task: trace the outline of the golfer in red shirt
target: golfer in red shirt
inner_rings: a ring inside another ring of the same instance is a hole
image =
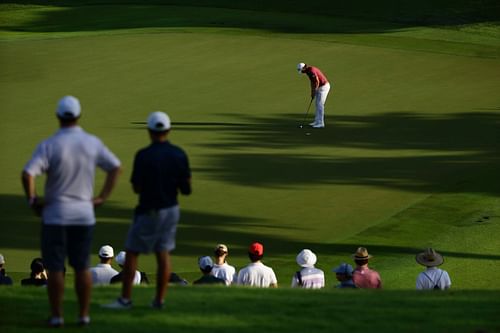
[[[315,107],[316,105],[316,110],[314,122],[309,124],[314,128],[325,128],[324,119],[324,106],[330,89],[330,85],[325,75],[317,68],[313,66],[308,65],[304,63],[300,63],[296,66],[299,73],[305,73],[308,77],[310,81],[311,85],[311,99],[316,98]]]

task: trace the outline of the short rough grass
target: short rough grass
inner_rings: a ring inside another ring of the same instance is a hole
[[[140,331],[205,332],[253,332],[257,331],[272,332],[287,332],[298,331],[321,332],[343,331],[356,332],[369,330],[375,332],[433,332],[437,333],[498,332],[500,328],[497,318],[500,292],[472,291],[448,292],[387,291],[337,290],[310,291],[302,290],[273,290],[215,287],[174,287],[170,291],[166,308],[162,311],[152,310],[148,306],[154,292],[153,288],[137,288],[134,292],[134,309],[125,312],[103,309],[99,306],[116,298],[119,288],[101,288],[93,290],[92,323],[89,329],[93,332],[134,332]],[[43,320],[47,315],[45,289],[14,287],[1,289],[0,306],[2,310],[2,332],[45,332]],[[65,312],[66,331],[80,332],[81,328],[75,327],[76,307],[74,293],[69,288],[66,292]]]

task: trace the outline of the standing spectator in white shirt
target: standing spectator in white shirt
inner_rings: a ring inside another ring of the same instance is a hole
[[[111,264],[113,260],[114,256],[114,251],[112,247],[108,245],[105,245],[100,248],[98,255],[101,262],[91,269],[90,270],[92,277],[92,281],[93,285],[109,285],[112,278],[116,275],[120,273],[113,268],[112,268]]]
[[[218,244],[215,249],[214,253],[215,263],[212,269],[212,273],[215,277],[223,279],[228,286],[235,282],[236,272],[235,268],[227,263],[226,259],[228,255],[228,247],[224,244]]]
[[[43,262],[48,272],[48,282],[47,289],[51,312],[49,326],[60,327],[64,325],[63,306],[66,256],[75,273],[75,288],[79,305],[78,325],[87,325],[91,322],[89,315],[92,281],[89,269],[89,259],[93,232],[96,221],[94,207],[102,205],[110,195],[115,185],[121,169],[119,160],[102,142],[99,138],[84,131],[78,124],[81,113],[81,106],[79,100],[72,96],[65,96],[59,101],[56,112],[60,128],[55,134],[38,145],[31,159],[23,169],[22,184],[29,206],[35,214],[42,217],[41,246]],[[105,171],[106,177],[101,191],[94,196],[94,178],[97,167]],[[37,197],[36,177],[46,174],[44,199]]]
[[[261,261],[264,254],[264,248],[262,244],[255,242],[250,245],[248,253],[251,263],[239,271],[237,279],[237,284],[242,285],[265,288],[269,287],[274,288],[278,287],[277,279],[273,269],[265,265]]]
[[[310,289],[319,289],[325,287],[325,280],[323,271],[319,269],[314,267],[317,261],[317,257],[310,249],[304,249],[297,255],[296,260],[297,264],[302,267],[301,270],[297,271],[294,275],[292,279],[291,287],[298,287]]]
[[[443,256],[437,252],[432,248],[427,248],[425,251],[416,255],[416,259],[417,263],[427,267],[426,271],[420,273],[417,278],[416,285],[416,290],[442,290],[449,289],[451,285],[451,281],[448,273],[444,270],[437,268],[437,266],[443,264],[444,260]]]

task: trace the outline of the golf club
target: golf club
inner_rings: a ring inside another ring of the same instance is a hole
[[[300,123],[299,128],[303,128],[303,125],[306,119],[309,112],[310,108],[312,104],[313,99],[312,97],[307,108],[307,110],[305,114],[301,124]]]

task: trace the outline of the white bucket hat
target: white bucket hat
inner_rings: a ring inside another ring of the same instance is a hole
[[[297,264],[302,267],[313,267],[317,261],[317,257],[316,256],[311,250],[308,249],[304,249],[297,255],[296,260]]]

